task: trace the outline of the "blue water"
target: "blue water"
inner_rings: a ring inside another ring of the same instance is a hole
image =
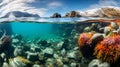
[[[42,39],[54,39],[58,38],[58,40],[60,36],[59,36],[53,32],[52,28],[52,24],[41,23],[37,23],[25,22],[11,22],[12,30],[14,34],[19,34],[23,36],[25,37],[23,38],[32,39],[39,37]]]

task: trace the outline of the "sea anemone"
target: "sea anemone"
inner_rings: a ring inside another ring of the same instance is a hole
[[[79,47],[82,47],[83,46],[91,43],[91,38],[93,35],[93,33],[84,33],[80,34],[80,35],[78,39],[78,43]]]
[[[92,57],[93,53],[93,49],[91,45],[91,41],[92,43],[91,38],[93,35],[93,33],[91,32],[89,33],[84,33],[80,34],[80,35],[78,39],[78,45],[80,48],[80,52],[81,50],[82,54],[85,58],[89,58]]]
[[[112,63],[117,61],[120,55],[120,35],[116,34],[114,34],[110,36],[104,39],[104,40],[97,44],[97,45],[94,50],[95,50],[94,55],[98,58],[96,59],[101,59],[103,61],[107,62]]]

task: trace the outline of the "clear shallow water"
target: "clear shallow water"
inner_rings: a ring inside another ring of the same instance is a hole
[[[52,24],[48,24],[40,23],[41,24],[37,23],[23,22],[24,23],[20,22],[11,22],[11,25],[13,33],[22,35],[27,38],[29,39],[39,37],[42,39],[48,39],[49,37],[48,36],[52,37],[51,36],[54,38],[56,36],[53,35],[55,31],[52,31]],[[52,38],[51,37],[51,39],[52,39]]]
[[[37,64],[44,67],[51,67],[51,63],[53,67],[63,67],[63,65],[66,65],[69,67],[73,67],[72,65],[73,63],[76,65],[75,67],[88,67],[88,64],[94,59],[97,57],[93,56],[93,52],[95,47],[94,45],[94,49],[92,45],[92,50],[88,41],[87,44],[87,45],[81,48],[79,45],[78,41],[79,37],[82,33],[86,33],[90,32],[105,34],[104,29],[105,27],[109,27],[110,23],[98,22],[89,23],[89,22],[69,22],[65,23],[67,22],[41,22],[23,21],[25,22],[19,21],[9,21],[6,23],[1,23],[0,26],[0,36],[2,36],[5,31],[7,35],[11,36],[12,42],[12,43],[10,42],[8,47],[0,48],[0,54],[4,53],[7,55],[7,59],[8,61],[11,57],[14,58],[19,57],[17,56],[23,57],[28,60],[32,62],[32,63],[30,66],[26,64],[28,66],[26,67],[31,67],[35,64]],[[35,55],[34,59],[33,57],[28,58],[29,53]],[[63,64],[60,66],[58,66],[59,64],[59,63]],[[22,36],[16,36],[16,34],[20,35]],[[49,62],[49,60],[52,61],[54,63]],[[88,36],[90,36],[85,34],[86,35],[85,38],[85,40],[87,35]],[[65,60],[67,57],[68,61]],[[9,41],[9,37],[8,40],[5,41]],[[17,41],[16,39],[18,39],[18,43]],[[12,61],[10,62],[14,62],[16,61]],[[1,64],[4,62],[0,62]],[[21,66],[19,67],[23,67],[25,66]],[[16,48],[20,47],[19,48],[19,49]],[[18,51],[18,52],[16,51],[17,49]],[[9,60],[8,63],[10,63]],[[91,43],[94,44],[96,43]],[[41,58],[42,55],[42,60]],[[56,60],[54,61],[51,60]],[[86,43],[85,44],[82,45],[85,45]],[[0,67],[2,67],[1,65]],[[21,47],[23,48],[20,48]]]

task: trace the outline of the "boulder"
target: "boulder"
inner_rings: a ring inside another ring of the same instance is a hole
[[[50,17],[53,18],[61,18],[61,14],[57,13],[55,13]]]
[[[93,59],[89,64],[88,67],[110,67],[110,64],[106,62],[102,62],[102,61],[97,59]]]
[[[78,13],[80,12],[72,11],[70,13],[66,13],[64,17],[80,17],[82,16]]]
[[[43,50],[43,52],[44,56],[49,57],[53,56],[54,52],[55,51],[51,48],[47,48]]]

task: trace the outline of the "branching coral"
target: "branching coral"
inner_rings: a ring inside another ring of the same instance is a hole
[[[90,44],[91,42],[91,38],[93,35],[93,33],[84,33],[80,34],[80,35],[78,39],[78,44],[79,46],[83,46],[87,44]]]
[[[97,58],[103,60],[101,61],[105,61],[111,63],[116,62],[120,55],[120,35],[114,34],[115,35],[111,35],[111,36],[104,39],[104,40],[97,44],[97,47],[96,45],[94,55],[96,55]]]

